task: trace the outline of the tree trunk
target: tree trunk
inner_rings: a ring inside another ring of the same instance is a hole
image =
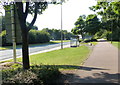
[[[23,33],[22,31],[22,53],[23,59],[22,57],[23,65],[23,69],[29,69],[30,68],[29,61],[29,53],[28,40],[28,33],[25,29]]]
[[[84,39],[84,34],[81,33],[82,39],[83,41]]]

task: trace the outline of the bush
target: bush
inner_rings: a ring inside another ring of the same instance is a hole
[[[108,31],[104,29],[100,29],[93,37],[96,39],[106,38],[106,36],[108,32]]]
[[[97,39],[91,39],[91,42],[97,42]]]
[[[34,30],[30,30],[29,35],[29,42],[30,44],[43,43],[49,42],[50,38],[49,39],[49,34],[46,32]]]
[[[86,40],[83,42],[87,43],[92,41],[91,40]]]
[[[107,40],[109,40],[110,42],[112,36],[112,41],[119,41],[119,34],[120,36],[119,32],[113,31],[113,33],[109,32],[107,35]]]
[[[42,65],[33,65],[35,66],[30,66],[32,67],[28,70],[22,70],[22,68],[12,69],[14,68],[10,69],[6,69],[2,71],[3,84],[31,84],[38,85],[36,84],[43,85],[49,85],[51,83],[55,83],[55,81],[59,78],[60,74],[60,73],[57,67],[56,66]]]
[[[0,35],[0,40],[1,38],[0,42],[0,46],[4,46],[6,43],[6,30],[5,30],[1,32]],[[2,42],[1,43],[1,41],[2,41]]]
[[[47,65],[43,65],[39,66],[37,65],[32,67],[32,72],[37,73],[38,74],[38,78],[42,80],[44,84],[45,83],[50,83],[55,82],[55,80],[59,78],[60,74],[60,73],[57,67],[53,65],[54,66]]]

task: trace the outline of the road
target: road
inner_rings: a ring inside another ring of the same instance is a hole
[[[40,53],[49,51],[53,50],[60,49],[61,43],[56,43],[58,44],[53,44],[41,45],[37,46],[29,47],[29,53],[30,55]],[[0,53],[0,61],[3,61],[8,60],[13,58],[13,50],[11,49],[7,50],[1,50]],[[16,53],[17,57],[21,57],[22,55],[22,49],[20,48],[18,49],[16,49]],[[70,42],[64,42],[63,45],[64,47],[69,46],[70,46]]]

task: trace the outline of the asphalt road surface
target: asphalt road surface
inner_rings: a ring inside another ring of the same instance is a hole
[[[58,48],[58,46],[60,50],[61,43],[56,43],[58,44],[53,44],[41,45],[37,46],[29,47],[29,54],[39,53],[40,52],[48,50],[55,48]],[[11,49],[7,50],[1,50],[0,53],[0,61],[4,61],[10,59],[14,58],[13,57],[13,50]],[[17,57],[21,57],[22,55],[22,49],[20,48],[18,49],[16,49],[16,53]],[[64,42],[63,45],[63,47],[67,45],[69,46],[70,44],[70,42]]]

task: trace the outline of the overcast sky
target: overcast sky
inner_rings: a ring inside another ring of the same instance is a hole
[[[74,24],[76,20],[77,20],[79,16],[84,14],[86,15],[90,14],[94,14],[95,13],[88,8],[94,5],[96,5],[97,2],[94,0],[70,0],[68,1],[62,5],[63,11],[63,29],[66,30],[71,31],[72,28],[74,28]],[[42,15],[38,15],[35,25],[38,26],[39,30],[40,30],[44,28],[50,28],[61,29],[61,6],[59,5],[48,5],[48,8],[44,11]],[[27,21],[31,21],[32,18],[29,16],[27,20]]]

